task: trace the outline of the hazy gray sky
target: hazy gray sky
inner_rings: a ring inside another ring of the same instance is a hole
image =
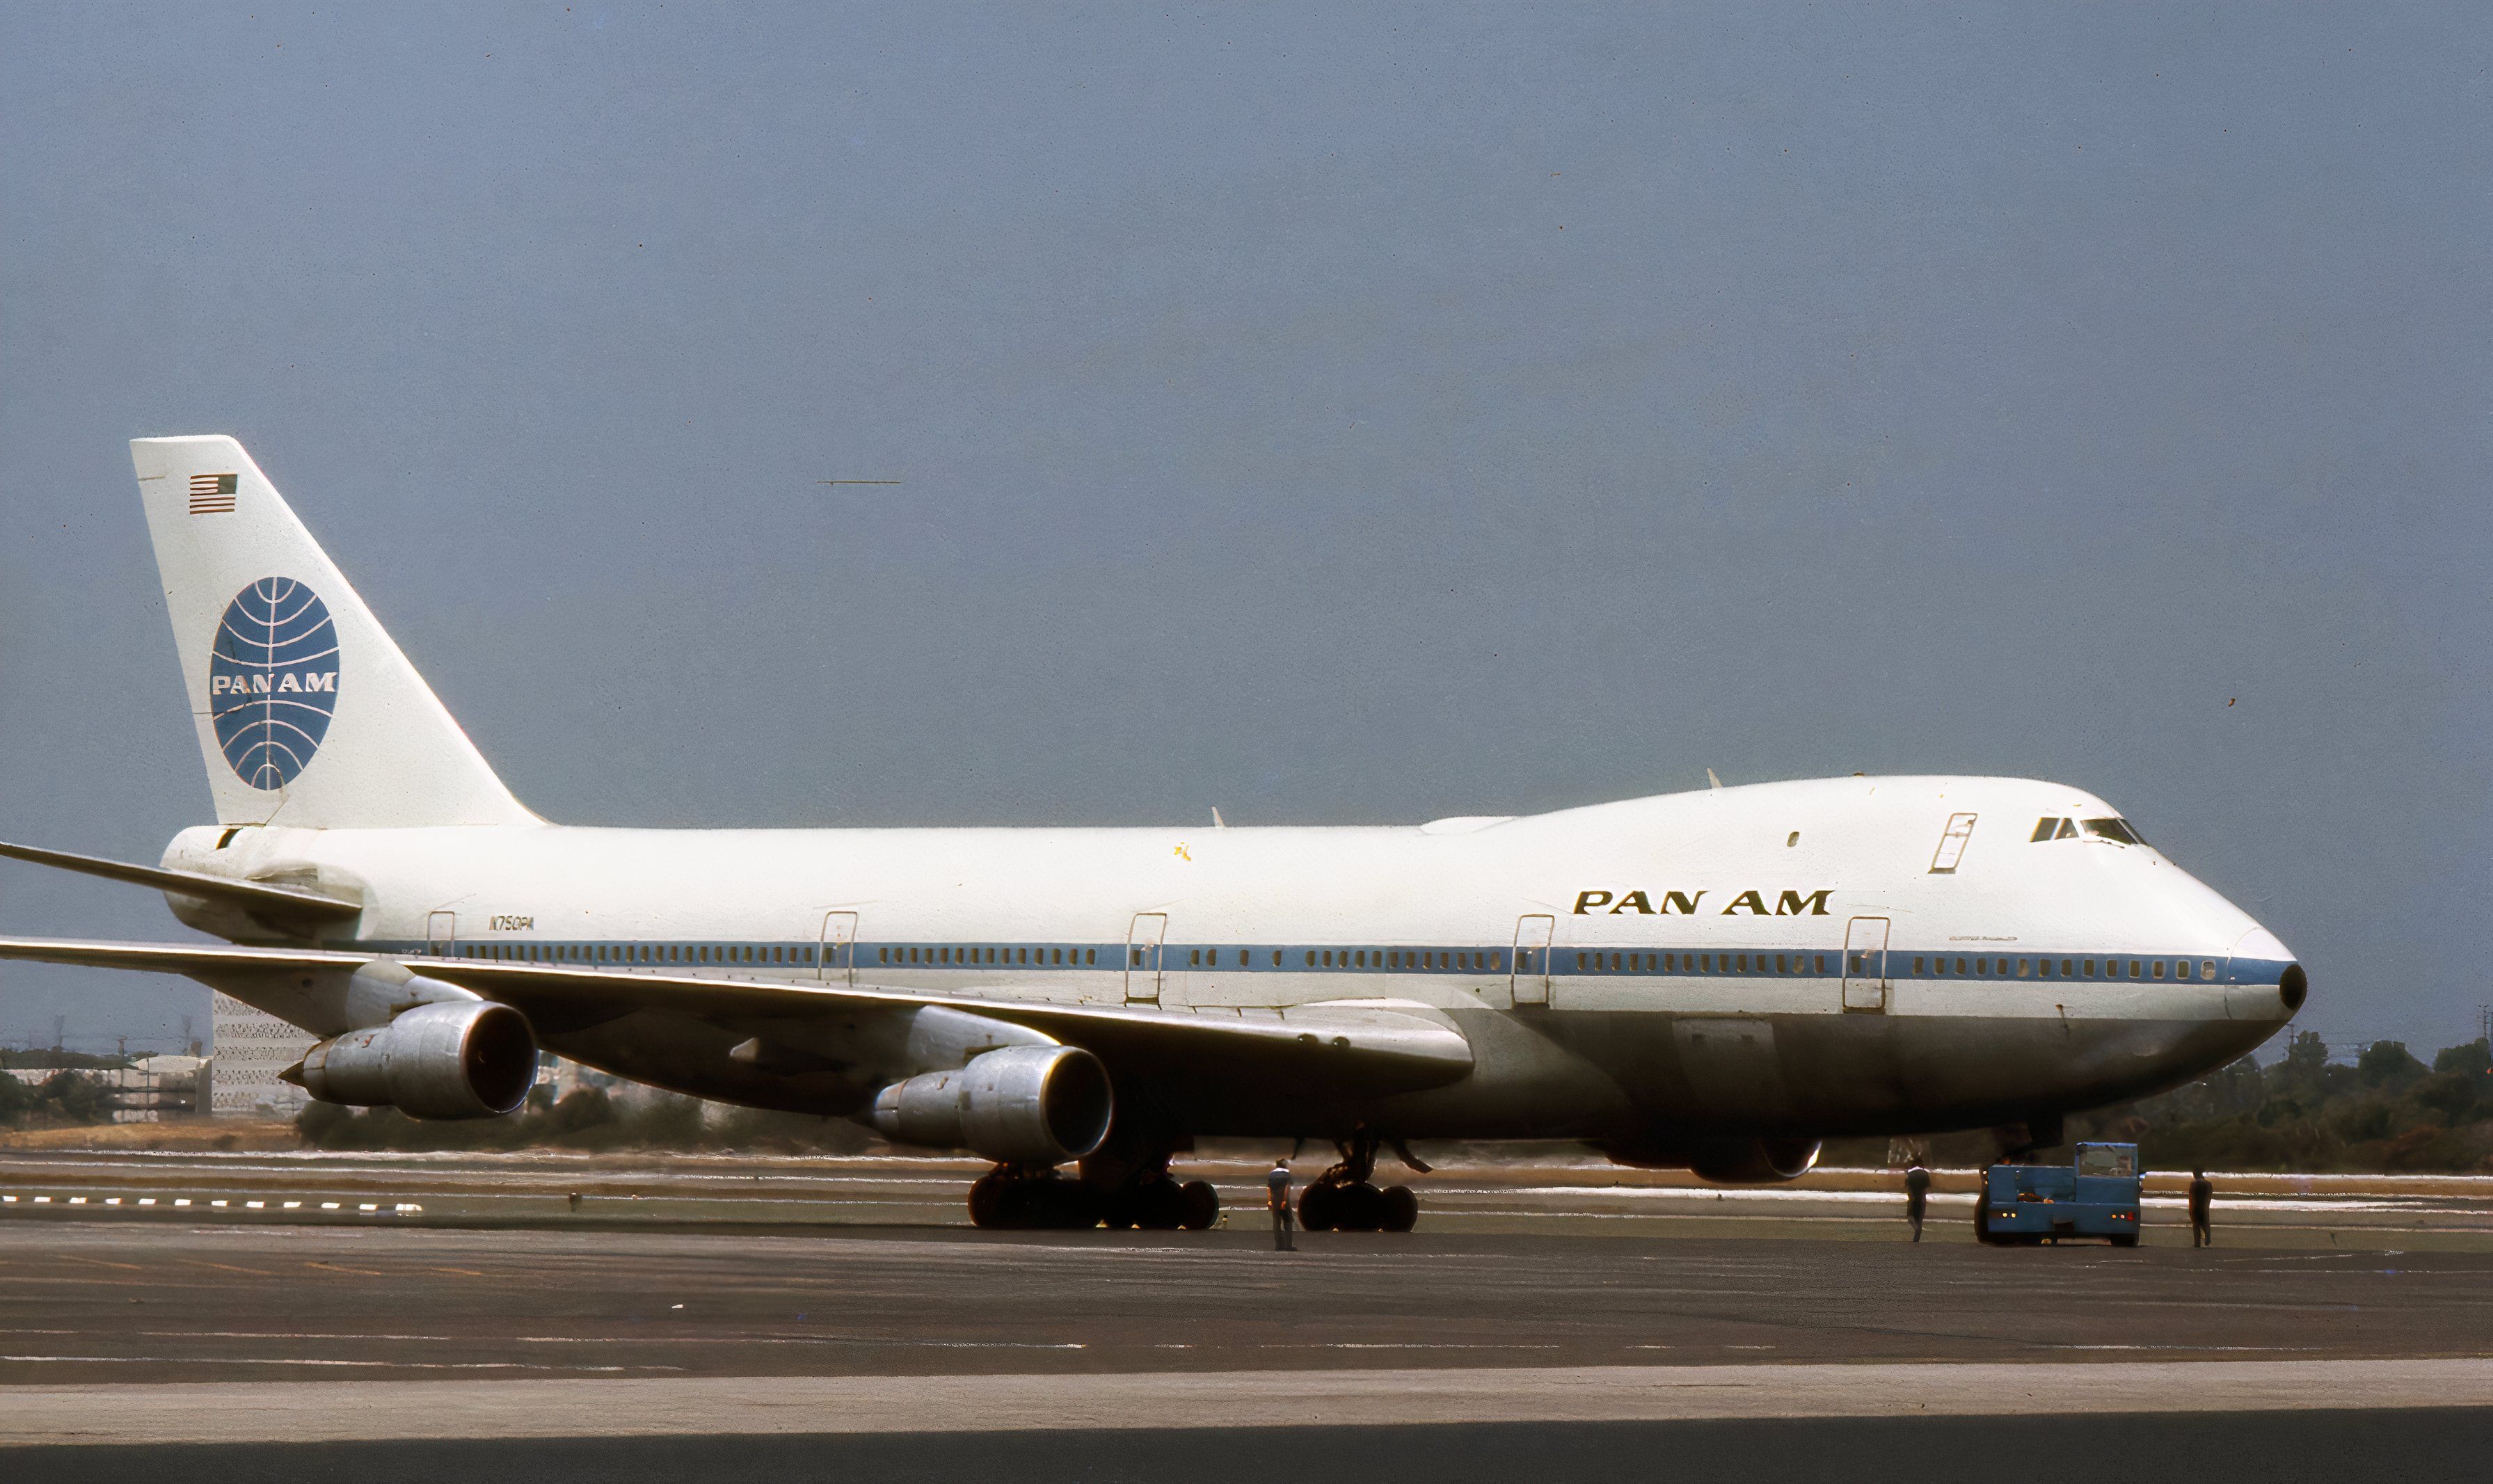
[[[133,435],[227,430],[243,438],[523,799],[556,820],[684,824],[1009,821],[1416,821],[1742,782],[1871,770],[2030,774],[2096,789],[2303,955],[2316,986],[2304,1025],[2440,1047],[2473,1035],[2489,873],[2488,460],[2493,12],[2466,7],[887,8],[255,6],[0,8],[0,837],[147,860],[210,808],[124,444]],[[15,965],[0,971],[0,1041],[167,1042],[207,994],[181,982]],[[0,863],[0,932],[179,935],[153,894]]]

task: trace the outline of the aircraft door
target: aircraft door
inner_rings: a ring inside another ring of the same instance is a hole
[[[1854,917],[1847,923],[1843,988],[1843,1008],[1848,1012],[1883,1013],[1888,1005],[1887,952],[1890,919],[1879,917]]]
[[[818,977],[826,982],[855,983],[855,954],[859,917],[856,911],[836,910],[826,913],[822,929],[818,961]]]
[[[450,955],[456,939],[456,911],[443,910],[429,913],[427,928],[427,954],[436,957],[446,957]]]
[[[1167,914],[1156,912],[1135,913],[1129,930],[1127,960],[1125,972],[1126,1000],[1129,1003],[1156,1004],[1159,1000],[1162,981],[1164,941],[1167,926]]]
[[[1518,918],[1514,945],[1511,985],[1513,1005],[1547,1005],[1550,997],[1550,957],[1555,916],[1548,914],[1526,914]]]

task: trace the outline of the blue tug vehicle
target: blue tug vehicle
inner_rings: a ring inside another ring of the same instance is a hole
[[[2135,1143],[2078,1143],[2073,1162],[2066,1165],[1995,1164],[1986,1172],[1975,1214],[1977,1239],[1990,1244],[2037,1244],[2068,1237],[2101,1237],[2118,1246],[2135,1246],[2139,1241],[2142,1179]]]

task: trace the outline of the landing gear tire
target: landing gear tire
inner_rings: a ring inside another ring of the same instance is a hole
[[[1185,1183],[1179,1190],[1182,1211],[1179,1227],[1188,1231],[1200,1231],[1210,1229],[1218,1218],[1219,1204],[1216,1191],[1208,1181],[1196,1180]]]
[[[1185,1212],[1184,1197],[1178,1182],[1164,1176],[1134,1187],[1130,1192],[1135,1226],[1144,1230],[1160,1231],[1176,1230],[1182,1223]]]
[[[974,1226],[983,1229],[996,1229],[1002,1227],[1003,1199],[1002,1190],[1004,1179],[999,1172],[987,1174],[973,1184],[968,1194],[968,1209]]]
[[[1341,1186],[1337,1194],[1337,1226],[1341,1231],[1374,1232],[1383,1230],[1385,1214],[1383,1193],[1371,1184],[1360,1182]]]
[[[1307,1232],[1333,1231],[1333,1186],[1315,1182],[1307,1187],[1299,1199],[1299,1226]]]
[[[1382,1190],[1367,1182],[1320,1181],[1309,1186],[1300,1200],[1300,1220],[1304,1229],[1311,1231],[1367,1232],[1408,1232],[1417,1221],[1418,1198],[1404,1186]]]
[[[974,1225],[989,1230],[1080,1230],[1097,1225],[1104,1214],[1096,1198],[1078,1182],[1048,1173],[1015,1174],[999,1169],[974,1183],[969,1195],[969,1209]]]

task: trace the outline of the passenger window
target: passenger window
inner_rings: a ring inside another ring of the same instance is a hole
[[[2214,961],[2201,961],[2201,978],[2212,981],[2216,976],[2216,968]]]
[[[1749,957],[1745,954],[1737,955],[1738,971],[1745,972],[1749,971]]]
[[[2018,962],[2018,977],[2032,977],[2032,960],[2021,957]]]
[[[2091,959],[2083,960],[2083,969],[2086,977],[2094,977],[2096,973],[2096,962]]]
[[[1955,959],[1955,971],[1961,975],[1967,973],[1967,961],[1962,957]]]
[[[1914,957],[1913,965],[1914,972],[1918,974],[1924,972],[1926,968],[1926,960],[1921,957]]]
[[[1488,956],[1488,966],[1492,971],[1504,967],[1503,953],[1492,951]]]
[[[1777,954],[1775,958],[1776,971],[1780,973],[1786,973],[1789,972],[1787,956],[1783,954]]]
[[[1096,950],[1086,950],[1086,954],[1087,962],[1096,965]]]
[[[2141,961],[2131,960],[2128,966],[2130,978],[2136,978],[2141,976]]]
[[[1975,973],[1985,975],[1989,974],[1989,961],[1985,959],[1976,959]]]
[[[2151,968],[2151,977],[2159,980],[2165,977],[2166,965],[2165,961],[2159,961],[2152,962]]]
[[[1272,953],[1272,963],[1273,966],[1277,967],[1280,966],[1282,956],[1280,950],[1274,950]]]
[[[1821,976],[1827,972],[1826,960],[1825,955],[1815,955],[1815,971]]]

